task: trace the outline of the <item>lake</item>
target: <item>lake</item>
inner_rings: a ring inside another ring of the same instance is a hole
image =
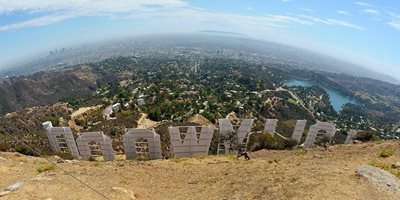
[[[316,85],[317,85],[326,90],[330,97],[330,100],[333,107],[336,111],[340,111],[343,105],[347,103],[357,104],[357,102],[353,99],[347,96],[342,94],[335,90],[318,84],[315,84],[309,81],[299,80],[292,80],[288,82],[283,85],[288,86],[290,86],[288,87],[295,86],[310,87]]]

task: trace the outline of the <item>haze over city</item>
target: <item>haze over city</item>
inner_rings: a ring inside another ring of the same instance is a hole
[[[125,0],[0,0],[0,200],[15,199],[167,199],[175,200],[200,199],[263,199],[400,200],[400,0]]]
[[[234,4],[227,0],[212,1],[196,0],[192,1],[172,0],[149,1],[145,0],[127,1],[109,1],[105,0],[95,1],[88,0],[76,1],[71,0],[61,1],[38,0],[20,1],[0,0],[0,69],[8,68],[14,64],[39,55],[45,55],[56,48],[68,47],[101,40],[141,35],[171,33],[194,33],[204,31],[214,31],[238,33],[246,37],[254,38],[297,46],[346,60],[394,77],[400,80],[400,58],[398,54],[400,50],[400,2],[394,0],[388,1],[315,1],[307,0],[235,1]]]

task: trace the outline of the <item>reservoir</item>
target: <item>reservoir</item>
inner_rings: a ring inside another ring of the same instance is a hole
[[[310,87],[316,85],[326,90],[330,97],[330,100],[333,107],[336,111],[340,111],[343,105],[347,103],[357,104],[357,102],[353,99],[347,96],[342,94],[337,91],[322,85],[312,83],[312,82],[301,80],[292,80],[288,82],[283,85],[288,86],[290,86],[288,87],[295,86]]]

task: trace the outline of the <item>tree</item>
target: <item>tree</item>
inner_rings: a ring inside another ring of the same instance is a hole
[[[162,115],[160,107],[156,106],[154,106],[154,107],[150,109],[148,115],[149,119],[153,120],[154,121],[161,121],[162,117]]]

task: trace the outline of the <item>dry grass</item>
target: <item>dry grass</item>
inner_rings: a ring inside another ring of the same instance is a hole
[[[391,173],[399,178],[400,178],[400,169],[395,169],[391,167],[393,166],[389,163],[387,163],[376,161],[372,161],[368,163],[369,165],[380,168],[387,171]]]
[[[249,154],[251,160],[247,162],[243,159],[235,160],[236,154],[221,156],[211,156],[195,158],[176,158],[165,160],[152,160],[144,162],[119,160],[112,162],[100,162],[79,161],[75,163],[59,163],[61,167],[78,178],[88,183],[111,199],[129,199],[126,194],[110,189],[114,187],[123,188],[134,193],[137,199],[261,199],[285,200],[290,199],[322,199],[345,200],[349,199],[362,200],[389,199],[398,200],[400,196],[393,196],[393,194],[375,189],[368,181],[355,175],[355,171],[358,167],[368,164],[379,167],[399,176],[399,170],[391,168],[390,164],[400,161],[400,154],[394,154],[389,157],[380,157],[378,153],[383,149],[398,149],[398,142],[386,141],[378,145],[372,142],[363,144],[351,145],[332,145],[333,151],[326,151],[322,148],[311,149],[306,152],[298,150],[293,151],[289,150],[263,150]],[[35,169],[38,165],[46,164],[45,159],[25,156],[17,157],[12,154],[0,153],[0,156],[7,160],[0,161],[0,184],[5,186],[16,180],[26,180],[23,187],[4,199],[32,199],[32,195],[38,199],[66,199],[99,199],[98,194],[91,192],[85,187],[79,185],[59,170],[55,170],[50,173],[43,173],[43,176],[50,176],[52,181],[28,181],[33,177],[37,176]],[[52,169],[54,167],[43,167],[43,171]],[[316,154],[321,155],[315,158]]]
[[[46,171],[51,171],[55,170],[55,165],[51,163],[43,163],[36,167],[36,171],[39,173],[48,172]]]
[[[381,157],[385,157],[383,158],[389,157],[394,155],[394,150],[392,149],[381,149],[383,150],[379,151],[379,156]]]

